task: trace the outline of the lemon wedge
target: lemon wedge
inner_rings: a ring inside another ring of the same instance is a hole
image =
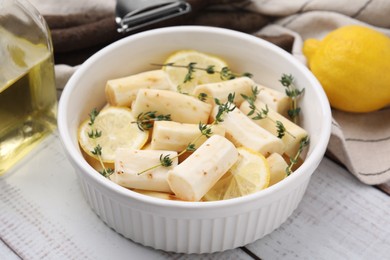
[[[224,200],[244,196],[259,191],[268,187],[270,179],[270,171],[268,163],[265,157],[261,154],[245,147],[239,147],[237,149],[239,153],[239,159],[225,175],[210,189],[203,199],[207,201]]]
[[[114,163],[115,152],[117,148],[122,147],[137,149],[141,149],[147,141],[149,133],[148,131],[141,131],[136,124],[131,122],[136,121],[130,109],[126,107],[122,107],[108,106],[101,110],[99,114],[95,117],[94,123],[90,126],[90,119],[83,122],[78,129],[78,141],[83,151],[90,156],[96,159],[99,159],[93,152],[98,145],[101,147],[101,158],[104,163]],[[91,133],[101,133],[96,137],[90,137]]]
[[[201,52],[193,50],[183,50],[172,53],[163,64],[172,64],[176,66],[164,66],[163,69],[167,74],[173,86],[176,86],[179,92],[188,94],[192,94],[195,86],[202,84],[218,82],[222,81],[219,73],[215,73],[211,74],[207,73],[204,69],[210,66],[213,66],[214,71],[219,72],[223,68],[228,66],[226,62],[220,58],[216,56],[211,55]],[[191,80],[185,81],[187,75],[189,70],[185,67],[191,63],[195,63],[195,68],[204,68],[202,69],[195,69],[191,76],[192,76]],[[175,67],[180,66],[182,67]]]

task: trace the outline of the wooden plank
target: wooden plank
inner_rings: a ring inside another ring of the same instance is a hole
[[[161,252],[161,258],[165,259],[186,260],[197,260],[201,259],[214,260],[226,259],[237,260],[251,260],[255,259],[256,260],[258,258],[253,257],[249,254],[244,251],[246,250],[238,249],[232,249],[234,250],[229,250],[222,252],[218,252],[210,254],[181,254],[173,253]]]
[[[14,260],[18,260],[21,259],[16,253],[9,248],[5,242],[5,241],[2,240],[0,236],[0,259]]]
[[[32,154],[26,162],[15,169],[15,173],[0,181],[0,238],[7,242],[7,246],[0,247],[0,259],[8,259],[1,256],[9,256],[9,246],[24,259],[138,259],[170,259],[174,256],[176,258],[191,259],[196,257],[191,255],[173,254],[156,250],[134,243],[118,234],[103,223],[90,208],[84,199],[72,167],[66,157],[57,134],[49,138],[36,150]],[[231,257],[231,259],[254,259],[238,248],[230,251],[208,255],[208,259],[225,259]]]
[[[373,187],[375,187],[385,193],[390,196],[390,181],[387,182],[382,184],[377,185],[373,185]],[[330,153],[326,153],[326,156],[330,159],[334,161],[336,163],[341,167],[345,169],[346,169],[344,165],[339,161]]]
[[[263,259],[275,259],[279,258],[298,259],[343,259],[388,259],[390,250],[390,244],[388,240],[390,236],[390,201],[387,195],[371,186],[362,184],[348,172],[336,164],[325,158],[313,176],[303,200],[291,217],[279,228],[269,235],[247,247]]]
[[[58,137],[55,135],[47,139],[32,155],[28,162],[15,169],[15,173],[0,181],[0,236],[22,259],[123,259],[130,256],[141,259],[152,259],[159,256],[159,252],[134,243],[118,234],[104,224],[90,208],[84,199],[72,167],[66,158]]]
[[[390,235],[390,210],[388,196],[375,188],[360,183],[350,174],[328,159],[324,159],[315,173],[303,200],[292,216],[276,231],[244,248],[214,254],[196,255],[176,254],[159,251],[136,244],[124,238],[106,226],[87,205],[83,197],[72,167],[66,158],[56,133],[36,151],[26,164],[19,167],[14,174],[0,181],[0,237],[5,243],[0,244],[0,259],[4,259],[11,253],[10,259],[18,256],[28,259],[40,257],[59,258],[125,259],[131,256],[135,258],[185,259],[256,259],[256,255],[262,259],[288,258],[329,259],[341,258],[348,259],[364,258],[371,259],[382,259],[387,257],[390,247],[386,240]],[[12,254],[12,250],[18,254]]]

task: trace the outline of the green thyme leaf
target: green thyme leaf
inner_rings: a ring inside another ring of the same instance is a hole
[[[171,121],[171,115],[169,114],[165,115],[159,114],[157,114],[157,111],[147,111],[149,112],[141,113],[137,116],[137,120],[130,123],[136,123],[139,129],[142,131],[148,130],[152,128],[153,126],[154,121]]]
[[[90,112],[89,116],[90,120],[88,124],[91,126],[94,124],[95,120],[99,113],[97,110],[97,108],[92,108],[94,109]]]
[[[161,154],[159,159],[161,163],[161,165],[165,167],[169,167],[172,166],[173,162],[173,160],[169,157],[171,156],[167,155],[163,156],[163,154]]]
[[[279,80],[281,84],[285,87],[285,92],[287,96],[291,98],[291,103],[289,111],[288,109],[288,114],[294,123],[298,123],[298,118],[301,110],[298,106],[298,101],[299,97],[303,95],[305,90],[305,89],[300,90],[295,86],[294,82],[294,78],[292,75],[282,74],[281,79]]]
[[[310,144],[310,140],[308,136],[306,136],[301,139],[299,147],[297,153],[294,157],[290,158],[290,163],[286,169],[286,176],[288,176],[292,173],[292,169],[294,165],[298,162],[300,156],[303,151],[304,148]]]

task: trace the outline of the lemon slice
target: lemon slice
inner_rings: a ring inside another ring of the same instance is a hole
[[[85,153],[97,159],[97,157],[93,152],[98,145],[101,147],[101,158],[104,163],[113,163],[115,159],[115,152],[118,147],[125,147],[135,149],[140,149],[147,142],[149,133],[148,131],[141,131],[136,124],[131,122],[136,121],[130,109],[125,107],[120,107],[111,106],[103,108],[96,117],[92,126],[90,124],[90,119],[87,120],[80,125],[78,133],[78,140],[81,147]],[[100,137],[92,138],[90,137],[90,133],[97,132],[101,133]]]
[[[261,154],[245,147],[238,147],[239,159],[225,175],[212,187],[204,197],[204,200],[210,201],[223,200],[244,196],[259,191],[268,187],[270,178],[270,172],[268,163],[265,157]]]
[[[97,158],[93,157],[86,153],[82,149],[82,154],[85,159],[89,165],[97,171],[99,172],[103,172],[106,169],[113,169],[115,168],[114,163],[110,162],[106,162],[102,164]]]
[[[167,73],[170,80],[173,86],[176,86],[178,91],[182,93],[192,94],[193,90],[197,85],[222,81],[219,73],[210,74],[203,70],[197,69],[192,73],[192,79],[184,83],[187,73],[188,75],[188,68],[184,67],[164,66],[163,69]],[[228,66],[225,61],[218,57],[207,54],[193,50],[182,50],[174,53],[168,57],[164,64],[172,64],[179,66],[187,66],[191,63],[197,63],[194,65],[198,68],[206,68],[209,66],[214,66],[214,71],[219,72],[223,68]]]

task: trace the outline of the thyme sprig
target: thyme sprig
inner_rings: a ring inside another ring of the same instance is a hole
[[[198,70],[204,71],[208,74],[216,74],[216,73],[220,74],[221,81],[222,80],[229,80],[233,79],[237,77],[248,77],[250,78],[254,76],[252,74],[247,72],[243,73],[235,73],[231,71],[228,67],[223,67],[222,69],[218,70],[216,69],[214,65],[209,65],[206,67],[198,67],[196,62],[191,62],[186,65],[182,65],[173,63],[157,64],[151,64],[155,66],[166,67],[171,67],[187,69],[187,73],[184,78],[183,82],[185,83],[189,82],[194,79],[194,78],[193,74]]]
[[[169,154],[166,155],[162,154],[161,154],[159,158],[160,163],[152,166],[141,171],[136,174],[138,175],[142,175],[144,173],[162,166],[164,167],[168,167],[172,166],[173,162],[174,159],[178,157],[178,155],[172,158],[171,158]]]
[[[149,112],[141,113],[137,116],[137,117],[136,121],[132,121],[131,123],[136,123],[139,129],[142,131],[148,130],[152,128],[153,126],[154,121],[171,121],[171,115],[169,114],[165,115],[161,114],[157,114],[157,111],[147,111]]]
[[[93,126],[94,123],[97,116],[98,116],[99,112],[97,109],[98,108],[93,108],[91,112],[89,114],[89,120],[88,125]]]
[[[217,124],[221,122],[223,122],[223,116],[228,113],[233,111],[236,107],[235,103],[234,102],[235,97],[235,93],[229,93],[228,96],[227,101],[224,103],[222,103],[219,99],[215,98],[214,100],[216,104],[218,107],[218,111],[216,115],[215,121],[213,123]]]
[[[97,139],[102,136],[102,131],[97,130],[99,129],[94,128],[94,124],[96,119],[99,114],[99,112],[95,107],[89,114],[89,120],[88,124],[91,128],[91,131],[87,133],[90,139],[91,138],[96,144],[96,139]],[[100,164],[103,170],[98,172],[102,175],[107,178],[109,178],[114,172],[115,171],[111,168],[106,168],[103,162],[102,157],[102,150],[103,148],[99,145],[101,144],[97,144],[91,152],[91,153],[97,157]]]
[[[218,107],[218,111],[215,119],[213,123],[209,124],[205,124],[200,122],[198,126],[200,133],[197,137],[188,144],[185,149],[184,149],[179,153],[175,156],[171,158],[168,154],[164,156],[161,154],[159,159],[160,163],[144,170],[136,174],[140,175],[146,172],[161,166],[165,167],[169,167],[173,164],[173,160],[179,157],[187,152],[192,152],[196,150],[196,144],[199,139],[203,136],[207,138],[211,137],[213,133],[212,131],[212,127],[223,121],[224,115],[234,110],[236,107],[234,103],[235,94],[230,93],[226,102],[222,103],[219,99],[215,99],[215,102]]]
[[[293,158],[290,158],[290,162],[287,168],[286,169],[286,176],[288,176],[292,173],[292,169],[295,164],[297,164],[300,156],[303,151],[304,148],[310,144],[310,140],[308,136],[306,136],[302,138],[300,142],[299,148],[296,154]]]
[[[183,83],[184,81],[184,83],[189,82],[194,79],[193,74],[195,73],[196,69],[195,65],[197,64],[193,62],[190,62],[187,66],[188,71],[186,75],[185,76]],[[173,63],[171,63],[172,65],[173,67]],[[165,66],[164,64],[163,66]]]
[[[164,155],[162,154],[161,154],[159,159],[161,163],[161,165],[165,167],[169,167],[172,166],[173,162],[172,159],[170,159],[169,155],[162,156]]]
[[[292,133],[287,130],[282,122],[278,120],[275,120],[269,116],[269,110],[268,105],[265,105],[265,108],[258,108],[255,103],[256,99],[260,92],[257,86],[253,86],[252,88],[252,92],[250,96],[244,95],[246,94],[241,94],[242,97],[248,102],[250,110],[247,115],[247,116],[251,117],[252,120],[258,120],[267,119],[272,121],[275,125],[277,132],[277,137],[281,139],[282,138],[284,137],[286,133],[295,139],[296,138]]]
[[[102,161],[102,157],[101,159],[102,153],[102,147],[98,144],[95,148],[94,146],[94,150],[91,151],[91,153],[98,157],[100,163],[103,169],[102,171],[99,171],[100,174],[107,178],[109,178],[110,175],[114,173],[114,170],[111,168],[106,168],[103,162]]]
[[[287,96],[291,98],[291,103],[289,111],[288,109],[288,114],[294,123],[298,123],[298,118],[301,110],[298,106],[298,101],[299,97],[303,95],[305,90],[306,89],[299,90],[294,83],[294,78],[291,74],[287,75],[288,74],[283,74],[280,80],[279,80],[281,84],[285,87],[285,92]]]
[[[293,135],[288,131],[287,130],[282,122],[277,120],[276,122],[277,134],[278,134],[277,137],[280,138],[280,139],[284,137],[285,133],[287,133],[295,139],[295,136]]]

